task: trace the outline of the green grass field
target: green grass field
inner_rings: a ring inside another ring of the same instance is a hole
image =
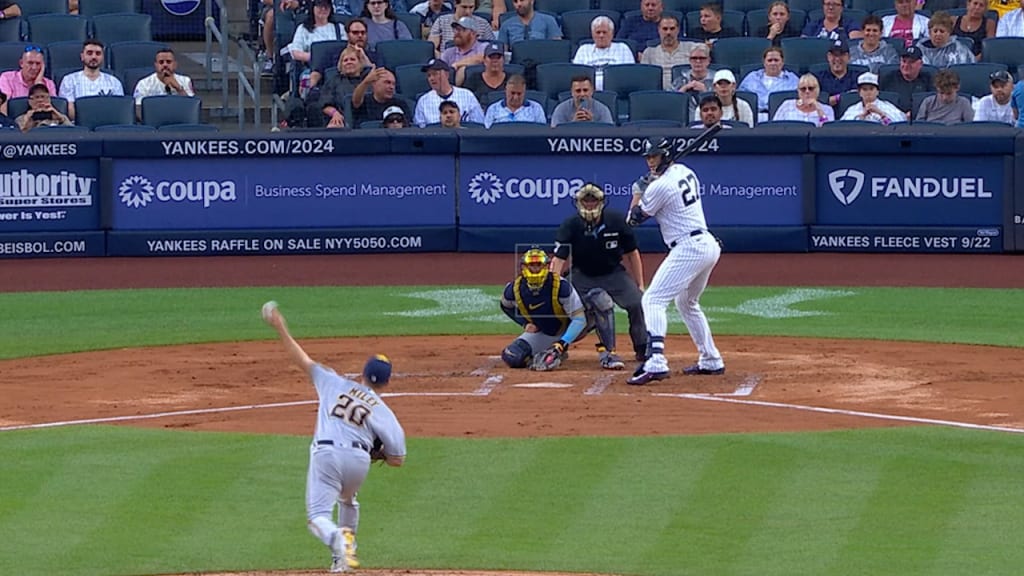
[[[468,568],[583,571],[638,575],[1010,575],[1024,566],[1024,435],[925,427],[819,433],[623,438],[452,439],[410,438],[408,464],[402,469],[374,469],[361,495],[360,543],[365,567]],[[100,426],[73,427],[0,433],[0,575],[119,575],[255,569],[323,569],[327,564],[325,549],[305,529],[303,498],[308,441],[306,437],[187,432]],[[299,338],[363,335],[513,333],[515,327],[497,312],[497,287],[405,288],[275,288],[108,291],[0,294],[0,357],[9,358],[131,346],[266,339],[273,335],[258,319],[261,303],[276,298]],[[956,342],[1023,347],[1024,292],[1018,290],[713,287],[702,300],[716,333]]]

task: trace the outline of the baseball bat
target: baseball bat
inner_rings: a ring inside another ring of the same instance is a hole
[[[672,162],[676,162],[682,158],[692,153],[711,140],[723,128],[720,122],[705,129],[704,131],[691,141],[682,149],[678,151],[670,158]]]

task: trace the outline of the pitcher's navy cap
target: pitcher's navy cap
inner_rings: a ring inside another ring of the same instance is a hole
[[[383,385],[389,382],[392,371],[392,365],[389,359],[385,355],[377,354],[367,360],[363,370],[363,375],[366,383],[377,385]]]

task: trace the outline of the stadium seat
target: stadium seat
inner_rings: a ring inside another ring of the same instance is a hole
[[[85,40],[87,36],[88,19],[77,15],[61,14],[44,14],[33,16],[27,19],[28,38],[33,44],[46,45],[54,42],[76,40],[81,41]]]
[[[615,124],[600,122],[573,122],[569,123],[564,123],[554,126],[555,130],[580,129],[602,129],[611,131],[615,129]]]
[[[638,0],[597,0],[597,8],[600,10],[606,10],[618,12],[620,15],[630,11],[636,10],[640,4]]]
[[[135,112],[134,99],[130,96],[90,96],[76,99],[75,104],[76,117],[75,122],[79,125],[94,129],[99,126],[109,125],[132,124],[135,120]]]
[[[21,30],[22,18],[11,18],[0,20],[0,42],[17,42],[22,40]]]
[[[335,67],[342,51],[347,47],[347,41],[330,40],[332,41],[321,41],[312,43],[310,47],[310,66],[312,70],[327,70]]]
[[[588,10],[591,6],[590,0],[535,0],[534,10],[544,12],[558,16],[573,11]]]
[[[220,131],[218,127],[210,124],[192,123],[183,123],[179,124],[168,124],[157,127],[157,130],[161,132],[169,131],[180,132],[218,132]]]
[[[113,70],[122,71],[133,68],[148,67],[153,73],[157,53],[168,48],[165,43],[148,41],[133,41],[131,42],[121,42],[107,45],[107,66]]]
[[[660,66],[645,64],[625,64],[605,66],[603,87],[604,91],[615,92],[618,96],[618,109],[620,115],[630,116],[630,93],[637,91],[662,91],[662,70]]]
[[[378,42],[376,46],[376,52],[382,63],[386,67],[393,70],[399,66],[410,64],[416,64],[425,65],[434,55],[434,45],[430,41],[413,39],[414,40],[390,40]]]
[[[566,39],[557,40],[538,39],[516,42],[511,45],[511,63],[524,64],[528,59],[537,64],[552,62],[570,62],[573,49],[573,43]]]
[[[595,74],[594,67],[566,62],[552,62],[538,65],[536,69],[536,89],[554,100],[560,93],[571,89],[571,82],[573,77],[586,74],[593,82]]]
[[[79,0],[79,15],[86,17],[92,17],[105,14],[118,13],[128,13],[137,11],[136,0]]]
[[[1018,37],[996,37],[984,39],[982,43],[982,62],[999,63],[1006,65],[1009,69],[1014,70],[1024,64],[1024,38]],[[1018,80],[1021,78],[1014,78]]]
[[[723,9],[733,11],[747,13],[756,10],[765,8],[767,4],[765,0],[724,0],[722,4]]]
[[[8,100],[8,117],[14,119],[23,114],[29,110],[29,103],[27,97],[20,97]],[[67,116],[68,110],[68,104],[66,99],[56,96],[51,96],[51,103],[54,108]]]
[[[780,42],[784,53],[784,64],[786,68],[791,70],[799,75],[807,72],[812,65],[826,61],[826,54],[831,42],[824,38],[785,38]]]
[[[89,132],[88,128],[83,127],[72,124],[70,125],[61,125],[41,126],[37,127],[33,133],[38,133],[39,130],[48,131],[71,132]]]
[[[362,122],[358,125],[358,129],[379,129],[383,128],[383,120],[368,120]]]
[[[977,97],[982,97],[991,93],[989,75],[1000,70],[1007,70],[1007,65],[999,63],[977,62],[976,63],[952,65],[948,69],[957,73],[960,79],[960,92],[968,94]]]
[[[684,14],[695,11],[699,11],[702,5],[708,2],[708,0],[664,0],[663,4],[665,11],[673,11],[680,12]],[[636,5],[640,5],[638,1]]]
[[[166,96],[152,96],[143,98],[141,107],[142,117],[142,123],[157,128],[167,124],[200,123],[201,102],[199,98],[173,95]]]
[[[133,95],[135,87],[140,80],[154,73],[154,68],[151,66],[147,67],[135,67],[116,71],[115,73],[122,82],[123,90],[126,95]]]
[[[396,92],[408,98],[415,100],[422,94],[430,90],[430,86],[426,78],[426,74],[422,70],[422,64],[406,64],[396,67],[394,70],[396,81]]]
[[[21,10],[22,17],[27,18],[31,16],[46,14],[68,14],[68,4],[67,0],[22,0],[17,3]]]
[[[19,41],[13,41],[9,42],[0,42],[0,60],[3,64],[3,70],[16,69],[19,67],[19,61],[25,52],[27,47],[34,44]],[[45,59],[46,53],[45,48],[41,46]]]
[[[760,65],[762,61],[763,51],[771,45],[771,41],[766,38],[736,37],[734,38],[724,38],[715,42],[714,47],[711,53],[713,63],[720,68],[728,68],[737,72],[743,65],[754,64]]]
[[[154,127],[140,124],[115,124],[113,125],[104,125],[95,127],[92,131],[99,132],[153,132],[156,130]]]
[[[660,90],[641,90],[629,94],[629,122],[636,122],[642,120],[665,120],[678,122],[686,126],[690,121],[691,116],[689,111],[690,97],[685,94]]]
[[[678,121],[666,120],[651,119],[647,120],[628,121],[621,124],[624,127],[653,128],[683,128],[689,125],[689,123],[683,123]]]
[[[853,9],[862,10],[871,13],[882,10],[894,9],[893,0],[852,0],[847,3],[847,7]],[[931,2],[929,2],[929,7],[931,6]]]
[[[543,131],[550,130],[550,127],[548,123],[525,122],[498,122],[492,124],[489,130],[493,131],[497,130],[502,131],[528,130]]]
[[[151,22],[152,18],[149,14],[128,13],[98,15],[92,19],[94,37],[109,45],[122,42],[140,42],[152,40]]]
[[[594,19],[599,16],[606,16],[611,19],[614,24],[615,29],[618,30],[621,16],[620,13],[607,10],[575,10],[561,14],[561,25],[563,33],[563,37],[577,45],[582,40],[592,39],[591,30],[591,24]]]
[[[64,68],[82,68],[81,53],[83,49],[83,41],[73,40],[62,42],[54,42],[47,45],[47,70],[54,70]]]
[[[405,24],[409,30],[413,40],[424,40],[422,33],[422,18],[419,14],[404,12],[395,12],[396,19]],[[340,19],[339,20],[340,23],[344,24]]]

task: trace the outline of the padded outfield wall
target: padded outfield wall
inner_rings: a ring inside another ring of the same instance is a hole
[[[575,211],[571,194],[582,182],[595,181],[605,189],[612,209],[627,210],[631,183],[646,170],[638,153],[646,136],[667,136],[683,147],[698,131],[561,129],[556,130],[299,132],[260,136],[207,134],[173,138],[160,134],[50,136],[43,132],[0,139],[0,257],[124,256],[421,252],[512,252],[519,243],[551,243],[558,224]],[[685,161],[698,172],[709,226],[732,252],[936,252],[991,253],[1024,250],[1024,173],[1024,137],[1013,129],[990,131],[904,127],[788,128],[724,131]],[[665,251],[655,224],[649,221],[638,230],[642,251]]]

